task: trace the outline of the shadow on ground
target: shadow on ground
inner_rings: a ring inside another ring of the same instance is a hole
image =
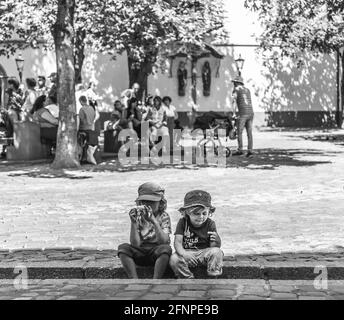
[[[253,157],[247,158],[244,156],[233,156],[227,159],[226,168],[244,168],[250,170],[274,170],[282,166],[303,167],[307,167],[331,163],[328,159],[328,157],[332,157],[336,155],[336,152],[324,152],[320,150],[304,149],[291,149],[287,150],[283,149],[270,149],[258,149]],[[165,169],[196,170],[204,168],[224,168],[215,164],[202,165],[190,164],[166,164],[157,166],[153,165],[147,165],[135,164],[123,166],[117,160],[110,160],[90,169],[92,172],[104,172],[109,171],[126,172]],[[327,159],[320,160],[319,157],[327,157]]]
[[[313,132],[318,131],[326,133],[327,132],[332,132],[340,129],[335,128],[331,127],[328,128],[320,127],[275,127],[256,127],[256,130],[260,132],[307,132]]]
[[[141,171],[154,171],[164,169],[191,170],[199,170],[203,168],[225,168],[216,164],[210,164],[200,165],[184,163],[155,165],[151,164],[147,165],[138,163],[123,165],[116,159],[111,159],[101,163],[97,166],[89,165],[83,165],[80,169],[74,170],[54,170],[50,168],[50,164],[46,162],[41,164],[12,164],[8,162],[0,162],[0,172],[10,172],[9,177],[23,177],[53,179],[56,178],[78,180],[91,179],[92,175],[86,173],[109,172],[117,172],[121,173]],[[286,166],[293,167],[309,167],[331,163],[330,160],[342,152],[327,152],[319,150],[307,149],[270,149],[258,149],[253,157],[247,158],[244,156],[233,156],[227,159],[226,168],[242,168],[250,170],[274,170],[280,167]]]
[[[307,140],[318,142],[330,142],[335,144],[336,145],[340,146],[344,146],[344,135],[342,132],[341,134],[331,133],[328,134],[324,133],[325,134],[307,135],[302,135],[297,137],[300,138]]]
[[[20,164],[22,165],[5,165],[0,163],[0,172],[13,172],[7,176],[14,177],[27,177],[34,178],[53,179],[60,178],[60,179],[83,180],[93,178],[89,175],[86,175],[79,170],[72,171],[58,170],[54,170],[50,168],[50,164],[32,165],[25,164],[27,165]]]

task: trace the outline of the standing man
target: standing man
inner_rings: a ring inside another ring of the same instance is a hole
[[[38,96],[47,95],[46,78],[43,76],[38,76],[38,77],[37,81],[38,85],[36,89],[37,93]]]
[[[87,97],[83,94],[79,99],[80,103],[82,106],[79,112],[79,131],[82,132],[86,133],[86,136],[88,144],[94,146],[98,145],[98,135],[96,131],[95,130],[95,124],[96,122],[99,118],[99,114],[97,110],[89,105]]]
[[[53,97],[54,100],[57,100],[57,74],[58,73],[54,72],[48,77],[50,79],[51,85],[50,90],[49,88],[48,94],[47,105],[50,104],[51,104],[50,97]]]
[[[121,101],[123,105],[124,105],[127,110],[128,107],[128,101],[133,98],[137,98],[135,99],[139,100],[139,94],[140,86],[138,83],[134,83],[131,89],[127,89],[122,92],[121,95]]]
[[[238,150],[232,155],[243,155],[243,139],[242,135],[245,127],[246,129],[248,140],[248,151],[245,157],[251,157],[253,154],[253,136],[252,131],[254,114],[253,110],[250,90],[244,86],[243,77],[239,76],[232,80],[234,84],[233,97],[235,105],[236,105],[234,113],[239,115],[238,122]]]
[[[8,98],[7,109],[4,113],[6,132],[8,137],[13,137],[13,126],[14,122],[21,121],[22,119],[22,106],[24,102],[22,98],[23,94],[19,87],[21,86],[18,80],[14,78],[8,79],[8,88],[6,92],[8,94]]]

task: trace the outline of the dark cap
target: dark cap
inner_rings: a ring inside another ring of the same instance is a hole
[[[187,193],[184,198],[184,206],[179,209],[179,211],[183,211],[185,209],[196,206],[201,206],[205,207],[210,208],[213,213],[215,211],[215,207],[212,206],[211,201],[211,196],[208,192],[200,190],[194,190]]]
[[[244,83],[244,81],[242,77],[240,76],[235,77],[232,81],[232,82],[237,83],[245,84]]]
[[[53,74],[52,72],[48,78],[50,78],[57,77],[57,73],[55,72],[53,72]]]
[[[162,187],[157,184],[149,182],[141,185],[138,190],[138,198],[135,200],[138,201],[144,200],[151,201],[161,201],[164,195],[164,191],[165,191]]]
[[[162,101],[169,100],[169,101],[171,104],[172,100],[170,96],[167,96],[163,97]]]
[[[38,75],[38,80],[46,80],[45,76],[40,75],[39,77]]]

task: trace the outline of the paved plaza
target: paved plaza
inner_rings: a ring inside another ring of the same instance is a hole
[[[314,252],[332,252],[344,247],[344,158],[343,131],[336,130],[327,132],[309,130],[289,132],[268,131],[255,133],[255,146],[257,153],[253,158],[232,157],[229,161],[227,168],[212,168],[180,165],[160,167],[136,166],[122,167],[112,159],[96,167],[86,166],[76,171],[52,172],[47,164],[11,164],[0,162],[0,197],[1,201],[0,224],[0,250],[63,248],[117,249],[118,244],[129,241],[129,226],[128,209],[134,205],[138,185],[149,180],[165,186],[169,212],[174,229],[180,216],[177,210],[182,204],[185,193],[193,188],[201,188],[210,192],[217,209],[214,216],[226,255],[241,255],[305,251]]]
[[[256,155],[252,158],[230,157],[226,168],[200,167],[194,165],[146,166],[122,166],[110,158],[98,166],[84,166],[78,171],[51,171],[48,163],[33,162],[29,164],[0,162],[0,192],[1,201],[0,224],[0,299],[39,300],[57,299],[61,300],[78,299],[152,300],[156,299],[171,300],[217,300],[280,299],[305,300],[344,299],[343,269],[344,229],[343,209],[344,205],[344,132],[340,130],[312,130],[255,132]],[[129,225],[128,210],[134,203],[138,185],[147,181],[154,181],[166,187],[168,207],[174,229],[180,216],[177,210],[183,201],[184,193],[195,188],[201,188],[210,192],[217,209],[214,216],[221,236],[226,259],[226,279],[182,281],[166,279],[160,281],[115,279],[118,275],[125,276],[114,256],[118,244],[129,241]],[[29,268],[28,287],[17,287],[13,272],[20,263]],[[328,266],[329,280],[322,288],[317,288],[314,281],[318,274],[317,267]]]

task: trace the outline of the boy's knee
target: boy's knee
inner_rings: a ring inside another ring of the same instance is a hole
[[[209,249],[208,254],[212,256],[223,256],[223,253],[221,249],[217,247],[213,247]]]
[[[155,251],[155,254],[157,258],[164,254],[169,255],[167,256],[171,256],[172,252],[172,248],[167,244],[163,244],[165,245],[159,245]]]
[[[171,255],[169,263],[172,269],[177,266],[178,266],[180,259],[177,253],[175,253]]]
[[[117,255],[119,256],[120,254],[124,254],[128,256],[132,257],[131,249],[131,245],[127,243],[124,243],[118,246],[118,250]]]

